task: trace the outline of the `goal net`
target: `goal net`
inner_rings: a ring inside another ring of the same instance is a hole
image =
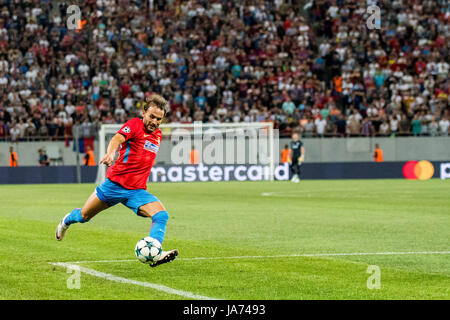
[[[188,124],[174,123],[160,125],[162,136],[161,144],[148,181],[175,182],[206,181],[224,181],[235,180],[239,181],[252,180],[273,180],[275,167],[279,159],[278,131],[273,129],[273,123],[269,122],[241,123],[208,123],[197,122]],[[123,125],[117,124],[103,124],[99,133],[99,159],[104,157],[110,140]],[[105,179],[107,169],[105,165],[99,165],[96,183],[101,184]]]

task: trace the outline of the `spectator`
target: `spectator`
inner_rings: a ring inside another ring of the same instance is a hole
[[[26,124],[25,134],[28,140],[33,139],[36,135],[37,133],[35,124],[28,118]]]
[[[285,113],[288,112],[291,116],[296,108],[295,104],[292,101],[290,97],[287,97],[285,103],[284,101],[282,105],[282,109]]]
[[[430,135],[430,136],[434,137],[439,135],[439,126],[434,117],[433,117],[431,121],[428,125],[428,131]]]
[[[448,136],[449,134],[450,122],[448,117],[445,117],[439,121],[440,134],[443,136]]]
[[[367,117],[365,118],[363,118],[363,120],[361,128],[361,134],[366,137],[373,136],[373,128],[371,123]]]
[[[88,117],[85,117],[81,125],[81,133],[80,137],[83,138],[89,138],[93,136],[93,124],[90,122]],[[112,117],[110,113],[109,116],[112,120]]]
[[[25,122],[24,124],[23,118],[20,118],[18,123],[17,126],[19,130],[19,141],[25,141],[26,133],[27,124]]]
[[[428,136],[429,134],[429,128],[427,119],[423,116],[422,116],[418,119],[421,119],[421,136]]]
[[[422,122],[419,117],[419,114],[415,114],[411,123],[411,131],[414,136],[419,136],[422,132]]]
[[[314,122],[315,126],[315,129],[317,136],[322,137],[324,137],[326,128],[327,122],[322,116],[323,115],[319,115]]]
[[[199,108],[205,109],[207,100],[202,91],[201,91],[197,97],[195,98],[195,102],[201,107]]]
[[[49,138],[49,129],[47,121],[43,118],[41,118],[40,121],[40,126],[38,130],[38,134],[41,140],[48,140]]]
[[[310,118],[308,118],[306,123],[303,125],[303,129],[304,137],[309,138],[313,137],[314,131],[314,123],[312,119]]]
[[[18,142],[20,135],[20,130],[17,123],[14,123],[10,131],[11,142]]]
[[[5,121],[0,120],[0,140],[6,140],[8,132],[7,127],[7,125],[3,122]]]
[[[395,115],[391,115],[389,119],[389,122],[391,134],[395,136],[397,133],[399,129],[399,120],[397,116]]]
[[[361,132],[361,116],[357,111],[356,109],[353,109],[353,113],[348,117],[347,124],[347,133],[351,136],[359,136]]]
[[[338,116],[338,120],[334,123],[336,123],[336,132],[335,132],[338,137],[345,137],[347,132],[347,127],[346,129],[347,123],[344,116],[345,115],[339,114]]]
[[[306,113],[315,123],[319,113],[327,123],[324,134],[330,131],[341,114],[348,116],[350,135],[356,135],[357,121],[350,119],[352,107],[369,120],[365,126],[378,134],[386,120],[393,134],[410,134],[402,115],[409,121],[422,110],[433,116],[438,126],[449,110],[448,18],[445,1],[378,1],[385,24],[379,33],[359,28],[365,24],[367,1],[314,0],[305,6],[290,5],[280,0],[273,5],[266,1],[247,2],[235,1],[196,1],[96,1],[77,2],[83,14],[92,21],[91,27],[77,32],[63,29],[65,19],[46,1],[26,1],[25,11],[22,2],[10,1],[3,7],[0,27],[0,96],[5,97],[7,113],[1,116],[0,138],[6,139],[15,121],[28,140],[39,134],[43,118],[50,133],[45,138],[61,137],[61,124],[53,118],[82,123],[87,116],[89,123],[112,123],[123,122],[138,114],[145,94],[153,92],[162,94],[171,101],[174,121],[197,121],[210,118],[214,121],[265,121],[274,115],[287,136],[301,127],[299,120]],[[421,119],[421,134],[431,134],[429,127],[432,118]],[[34,127],[20,128],[20,117],[33,119]],[[222,103],[226,104],[228,112],[219,116]],[[188,111],[177,111],[179,105],[186,105]],[[241,101],[238,112],[230,106]],[[152,29],[144,21],[155,21]],[[31,12],[41,12],[36,20]],[[330,114],[332,123],[326,120]]]
[[[44,149],[40,149],[38,150],[39,156],[39,162],[40,166],[49,166],[50,164],[50,160],[49,160],[47,155]]]
[[[335,125],[333,121],[332,122],[331,117],[329,114],[326,119],[327,124],[326,125],[325,131],[325,135],[330,136],[334,136],[335,129]]]
[[[329,114],[332,121],[335,122],[340,119],[341,112],[337,107],[336,105],[332,104],[331,107]]]
[[[381,136],[389,136],[390,134],[390,127],[388,122],[387,121],[383,121],[379,128],[378,134]]]

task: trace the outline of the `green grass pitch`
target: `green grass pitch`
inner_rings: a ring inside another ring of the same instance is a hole
[[[174,262],[151,269],[134,258],[134,246],[139,239],[147,236],[152,221],[136,216],[132,211],[120,204],[99,214],[88,223],[71,226],[64,240],[58,243],[54,238],[55,227],[64,214],[76,207],[81,207],[95,188],[94,184],[68,185],[0,185],[0,299],[190,299],[181,292],[204,297],[224,299],[290,300],[311,299],[450,299],[450,182],[434,179],[429,181],[385,180],[354,180],[279,182],[164,183],[149,185],[149,190],[163,202],[170,216],[163,248],[168,249],[178,248],[181,254]],[[72,275],[65,267],[50,263],[83,261],[77,265],[95,273],[80,272],[78,289],[67,288]],[[377,283],[368,272],[369,265],[379,269]],[[379,287],[370,289],[368,284],[379,283]],[[109,277],[126,280],[113,282]],[[346,252],[354,255],[332,255]]]

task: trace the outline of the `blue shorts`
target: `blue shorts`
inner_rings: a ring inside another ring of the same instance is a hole
[[[113,206],[119,203],[123,204],[132,210],[137,214],[139,207],[148,203],[159,201],[155,196],[143,189],[136,189],[132,190],[124,188],[119,184],[114,182],[107,178],[105,182],[97,186],[95,190],[98,198],[109,206]]]

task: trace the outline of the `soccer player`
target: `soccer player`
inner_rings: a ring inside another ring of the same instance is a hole
[[[290,167],[293,175],[291,181],[297,183],[300,181],[300,169],[301,165],[304,160],[305,153],[305,149],[302,142],[299,140],[299,136],[297,132],[292,135],[292,141],[290,142],[291,152],[291,163]]]
[[[146,191],[147,183],[161,140],[162,135],[159,126],[169,109],[167,100],[160,96],[155,94],[146,98],[147,102],[142,111],[142,118],[134,118],[125,123],[110,141],[105,156],[100,160],[100,164],[104,164],[109,167],[106,174],[106,181],[98,186],[88,199],[82,208],[75,208],[62,219],[56,230],[56,240],[61,241],[70,225],[77,223],[83,223],[87,222],[100,212],[120,202],[135,212],[139,216],[152,218],[152,226],[148,235],[158,240],[162,244],[165,236],[166,226],[168,219],[168,213],[161,202],[153,195]],[[178,254],[178,250],[162,251],[160,259],[152,264],[153,267],[174,260]],[[121,147],[118,158],[113,165],[115,154],[120,145]]]

